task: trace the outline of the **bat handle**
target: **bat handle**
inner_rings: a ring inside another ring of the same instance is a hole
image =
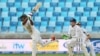
[[[33,15],[36,11],[37,10],[32,10],[31,12]]]

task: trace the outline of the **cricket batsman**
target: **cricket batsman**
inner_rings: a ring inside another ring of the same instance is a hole
[[[42,41],[42,37],[40,36],[40,32],[35,28],[34,23],[32,20],[32,16],[30,15],[33,14],[35,11],[36,13],[37,8],[38,10],[39,8],[41,4],[42,3],[38,3],[34,9],[32,11],[31,14],[30,14],[25,15],[27,14],[23,14],[20,18],[22,22],[22,24],[26,31],[27,30],[28,31],[32,39],[32,56],[36,56],[37,50],[37,43],[44,47],[45,46],[50,43],[54,41],[56,41],[55,38],[55,36],[51,36],[51,39],[50,39],[45,42]]]
[[[76,47],[77,43],[80,44],[80,47],[83,51],[85,55],[86,56],[90,56],[86,48],[83,40],[81,39],[85,37],[87,36],[85,35],[84,34],[81,28],[77,25],[76,24],[76,19],[72,18],[70,21],[71,26],[69,26],[68,34],[70,38],[70,42],[67,44],[68,46],[67,45],[68,49],[69,56],[73,56],[73,52],[72,52],[75,45]],[[81,40],[81,43],[80,41]]]
[[[93,45],[90,41],[91,36],[90,35],[86,30],[87,29],[81,28],[83,32],[83,33],[87,36],[82,39],[85,40],[86,47],[89,47],[90,48],[90,52],[92,56],[96,56]],[[79,22],[75,25],[77,25],[81,27],[81,23]]]

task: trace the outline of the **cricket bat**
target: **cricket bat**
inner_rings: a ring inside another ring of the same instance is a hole
[[[32,12],[32,14],[36,12],[41,6],[42,4],[40,1],[39,4],[38,2],[34,8],[33,8],[31,12]]]

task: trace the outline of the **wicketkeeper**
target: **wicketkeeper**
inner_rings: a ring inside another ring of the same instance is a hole
[[[85,55],[86,56],[90,56],[87,50],[85,45],[84,40],[81,39],[88,36],[84,35],[84,34],[81,28],[77,25],[76,26],[76,21],[73,17],[70,21],[70,25],[71,24],[69,27],[68,34],[70,38],[70,42],[67,44],[68,46],[67,45],[68,49],[69,56],[73,56],[73,49],[78,43],[80,46],[80,47],[83,51]],[[80,43],[80,41],[81,41],[81,42]]]

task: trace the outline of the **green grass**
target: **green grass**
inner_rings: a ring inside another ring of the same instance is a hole
[[[31,56],[31,54],[0,54],[0,56]],[[69,56],[66,54],[39,54],[36,56]],[[95,55],[98,56],[100,56],[100,54]]]

